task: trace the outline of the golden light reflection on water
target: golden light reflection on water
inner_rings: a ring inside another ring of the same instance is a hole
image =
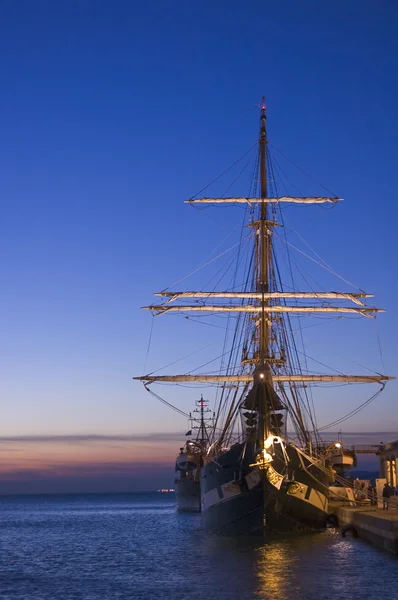
[[[325,533],[296,538],[291,538],[279,542],[274,541],[257,548],[257,585],[254,590],[254,598],[285,600],[298,600],[315,591],[317,583],[317,577],[311,566],[311,556],[314,556],[314,564],[320,552],[325,554],[325,544],[327,548],[330,542],[335,543],[336,535]],[[350,552],[343,540],[341,544],[330,546],[337,549],[342,554]],[[302,564],[304,558],[305,565]]]
[[[288,596],[287,584],[289,580],[286,576],[286,571],[287,565],[291,566],[294,561],[294,556],[292,556],[291,550],[286,543],[281,542],[264,546],[258,550],[258,584],[256,592],[256,596],[263,597],[274,597],[283,600]]]
[[[216,589],[219,600],[340,600],[350,598],[352,594],[374,583],[382,575],[389,591],[388,598],[395,598],[398,587],[398,569],[396,569],[396,557],[377,550],[363,541],[350,538],[342,538],[339,530],[322,532],[301,537],[289,537],[284,539],[264,541],[258,538],[232,538],[203,535],[201,547],[204,551],[202,558],[209,561],[215,571],[211,569],[205,580],[213,591]],[[366,592],[367,600],[381,600],[377,586]],[[210,598],[216,597],[213,593]]]

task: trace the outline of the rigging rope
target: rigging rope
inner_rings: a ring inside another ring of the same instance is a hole
[[[298,192],[299,196],[306,196],[302,192],[290,179],[282,168],[278,163],[274,157],[271,158],[271,154],[269,150],[268,149],[268,154],[270,157],[270,162],[271,160],[280,171],[286,179],[292,186]],[[282,179],[282,177],[280,177],[283,188],[284,187],[286,195],[288,196],[289,194],[286,186]],[[277,196],[277,194],[274,195]]]
[[[152,315],[151,327],[150,328],[150,333],[148,341],[147,349],[144,366],[144,374],[146,371],[147,362],[148,358],[151,344],[153,330],[154,320],[154,315]]]
[[[147,392],[148,392],[157,399],[164,404],[173,410],[189,419],[189,414],[183,411],[177,407],[173,405],[154,392],[148,388],[148,384],[144,384],[144,386]]]
[[[338,197],[337,195],[321,183],[315,179],[298,165],[296,164],[290,159],[279,149],[273,144],[269,141],[268,142],[269,146],[270,145],[289,162],[295,167],[299,170],[310,179],[316,183],[326,191],[336,198]]]
[[[224,175],[229,171],[251,152],[257,145],[257,141],[253,146],[231,165],[223,172],[204,187],[189,198],[189,201],[193,199],[204,191],[214,183],[220,179]]]
[[[223,346],[223,353],[221,356],[220,369],[223,370],[223,356],[229,353],[229,357],[226,368],[226,372],[229,373],[232,365],[237,361],[237,352],[243,345],[242,338],[244,334],[244,329],[247,322],[247,316],[241,313],[234,317],[230,314],[228,314]],[[232,392],[232,390],[223,385],[220,392],[220,388],[217,389],[214,406],[214,410],[217,405],[217,412],[215,422],[215,427],[220,420],[224,421],[224,431],[227,424],[224,420],[227,406]],[[249,279],[252,265],[253,252],[246,253],[246,266],[245,271],[247,274],[243,289],[247,289]],[[236,285],[236,279],[241,258],[243,243],[239,248],[235,270],[231,282],[233,289]],[[229,326],[233,318],[235,321],[235,326],[229,351],[226,351],[228,345],[229,337],[228,332],[232,330]],[[242,240],[243,233],[248,211],[248,206],[245,206],[240,239]],[[255,169],[259,159],[259,154],[257,151],[257,156],[249,189],[255,185]],[[253,215],[253,207],[250,207],[250,214]],[[235,393],[235,399],[239,388],[238,386]],[[252,237],[253,232],[248,236]]]
[[[284,239],[275,232],[275,235],[282,241],[286,244],[290,246],[308,258],[312,261],[342,280],[343,281],[354,288],[360,291],[364,291],[356,285],[349,281],[344,278],[332,269],[324,264],[316,260],[306,253],[295,246],[291,243]]]
[[[378,346],[380,354],[381,362],[383,370],[383,373],[386,373],[386,369],[385,368],[383,355],[382,350],[379,333],[378,324],[375,318],[376,328],[376,332],[378,344]]]
[[[250,163],[250,158],[247,162],[236,177],[226,189],[221,196],[221,197],[225,197],[225,196],[227,193],[233,186],[236,182],[238,180],[249,165]]]
[[[210,264],[233,249],[238,246],[244,241],[249,238],[251,234],[249,234],[242,240],[241,240],[215,257],[211,259],[194,270],[185,276],[164,289],[161,291],[166,291],[180,283],[189,277]],[[231,231],[227,238],[232,233]],[[233,231],[237,230],[235,228]],[[221,245],[219,244],[218,248]]]
[[[353,416],[358,413],[371,403],[378,395],[382,393],[385,387],[385,383],[383,383],[381,388],[372,396],[366,401],[357,407],[351,412],[346,414],[345,416],[318,429],[318,431],[323,431],[328,429],[336,425],[337,425]]]
[[[294,230],[296,234],[302,241],[322,262],[329,271],[333,274],[340,278],[347,283],[348,283],[354,287],[356,287],[358,290],[363,291],[363,290],[354,284],[351,283],[344,279],[333,270],[332,268],[310,245],[299,233],[297,229]]]
[[[193,355],[202,351],[203,350],[208,348],[214,344],[212,343],[211,343],[186,355],[185,356],[167,364],[163,366],[158,369],[148,373],[149,376],[159,372],[160,371],[181,361]]]
[[[283,386],[280,386],[290,407],[289,416],[299,426],[294,428],[301,439],[303,435],[305,444],[308,440],[308,429],[303,418],[300,406],[304,406],[315,432],[317,430],[317,426],[313,396],[310,387],[309,392],[305,388],[303,394],[298,388],[298,386],[290,384],[289,388],[292,399],[297,409],[297,414],[293,407]],[[280,353],[284,348],[293,367],[294,362],[300,373],[302,369],[295,337],[293,333],[292,320],[289,314],[282,316],[282,323],[286,322],[288,326],[288,333],[286,329],[282,332],[283,344],[279,349]],[[295,284],[292,267],[291,254],[288,247],[286,249],[288,268],[293,289],[295,288]],[[279,282],[279,288],[283,289],[282,279],[280,270],[274,248],[273,249],[273,256],[274,266]],[[268,157],[269,169],[274,180],[275,196],[278,196],[277,185],[275,179],[273,164],[273,158],[269,152]],[[287,234],[285,229],[284,214],[281,206],[275,208],[274,218],[277,222],[277,208],[279,208],[280,221],[284,229],[284,234],[285,240]],[[305,350],[300,317],[298,315],[298,322],[302,349]],[[308,370],[306,353],[303,351],[304,359],[304,366]],[[306,404],[301,396],[304,395]],[[315,438],[318,439],[318,434],[315,434]],[[290,337],[292,345],[288,342]],[[287,304],[286,299],[282,303]],[[312,406],[312,411],[310,405],[310,399]]]

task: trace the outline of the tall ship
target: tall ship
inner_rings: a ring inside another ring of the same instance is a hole
[[[271,155],[267,131],[266,105],[263,101],[260,107],[260,125],[258,142],[255,147],[254,174],[247,196],[194,197],[186,202],[197,208],[234,206],[243,210],[237,211],[242,233],[231,265],[227,265],[232,277],[227,288],[196,291],[165,290],[156,294],[163,302],[144,307],[155,315],[184,314],[186,318],[213,317],[225,330],[222,358],[216,371],[211,367],[207,373],[192,369],[185,373],[165,375],[148,374],[134,378],[142,381],[149,391],[155,383],[180,385],[215,386],[215,422],[200,474],[201,505],[204,526],[207,531],[225,535],[275,535],[306,532],[324,528],[327,521],[330,484],[334,482],[336,456],[322,440],[317,423],[312,392],[315,385],[327,384],[337,386],[354,383],[378,383],[379,389],[371,399],[383,390],[390,377],[379,373],[352,375],[330,369],[327,373],[309,371],[303,344],[305,333],[301,318],[338,316],[375,317],[382,310],[365,304],[372,295],[364,292],[313,290],[313,281],[307,273],[302,278],[308,289],[299,288],[293,275],[295,263],[289,253],[291,245],[284,230],[286,209],[298,206],[335,206],[343,199],[335,196],[291,196],[278,194],[276,180],[277,169]],[[281,266],[275,241],[285,244],[285,263]],[[327,269],[327,265],[316,253],[314,261]],[[322,357],[317,355],[315,362],[325,367]],[[248,249],[245,256],[241,250],[243,245]],[[326,350],[328,342],[325,336],[323,343]],[[355,410],[343,417],[348,418]]]
[[[201,494],[200,479],[201,473],[210,443],[210,437],[209,433],[214,419],[208,417],[211,412],[202,396],[198,402],[195,410],[190,415],[189,424],[190,428],[186,435],[191,437],[196,430],[196,437],[188,440],[181,449],[176,459],[174,487],[177,501],[177,509],[181,511],[200,512],[201,508]]]

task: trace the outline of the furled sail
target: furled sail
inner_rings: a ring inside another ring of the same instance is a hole
[[[203,291],[199,292],[189,291],[182,292],[178,291],[164,291],[155,293],[154,296],[159,296],[168,298],[168,303],[180,298],[206,298],[241,299],[259,299],[257,300],[282,298],[287,299],[342,299],[351,301],[356,304],[363,305],[362,299],[371,298],[374,294],[360,293],[338,292],[282,292],[278,291],[272,292],[259,292],[255,291],[245,292],[209,292]]]
[[[335,198],[329,197],[298,197],[282,196],[284,197],[260,198],[248,198],[242,197],[220,198],[211,198],[191,199],[184,202],[191,204],[205,203],[210,204],[242,203],[251,204],[290,202],[291,203],[317,204],[330,203],[335,203],[344,199],[336,197]]]
[[[265,306],[261,305],[200,305],[174,305],[165,304],[161,305],[153,305],[142,307],[143,310],[147,310],[156,311],[160,313],[165,312],[187,311],[200,312],[225,312],[258,313],[262,312],[271,313],[285,313],[289,312],[294,313],[357,313],[366,316],[374,313],[385,312],[384,309],[373,308],[369,307],[363,308],[325,306],[298,306],[276,305]]]
[[[368,375],[344,375],[312,374],[295,374],[289,375],[277,374],[273,374],[272,378],[274,382],[282,383],[285,382],[298,383],[302,382],[315,383],[331,383],[335,382],[344,383],[377,383],[382,384],[387,381],[396,379],[393,377],[380,374]],[[148,375],[132,378],[149,383],[157,382],[192,383],[243,383],[253,381],[253,374],[247,374],[225,375],[159,375]]]

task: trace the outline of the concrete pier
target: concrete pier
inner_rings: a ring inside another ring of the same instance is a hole
[[[339,522],[339,527],[343,530],[346,526],[350,526],[354,528],[358,538],[363,539],[375,546],[398,555],[398,510],[383,510],[379,509],[375,506],[357,507],[336,504],[330,506],[330,512],[337,515]]]

